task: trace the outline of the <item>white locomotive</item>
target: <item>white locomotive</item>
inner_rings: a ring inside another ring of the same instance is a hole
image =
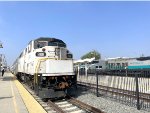
[[[37,39],[30,41],[26,48],[23,51],[14,63],[11,69],[13,73],[17,76],[17,78],[29,84],[41,98],[52,98],[64,96],[67,90],[72,88],[76,86],[76,75],[74,74],[73,67],[73,56],[67,48],[65,43],[62,40],[54,38],[53,38],[42,37]]]

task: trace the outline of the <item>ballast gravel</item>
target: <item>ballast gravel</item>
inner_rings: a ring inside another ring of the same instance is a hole
[[[109,98],[101,97],[102,96],[98,97],[94,94],[86,91],[80,90],[82,89],[78,88],[76,98],[77,99],[83,102],[93,106],[101,110],[105,113],[150,113],[150,112],[143,110],[137,110],[136,107],[132,107],[121,103],[117,102],[114,100]]]

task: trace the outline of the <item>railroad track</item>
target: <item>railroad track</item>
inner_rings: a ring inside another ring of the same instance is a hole
[[[100,110],[94,107],[84,103],[72,97],[68,96],[66,98],[59,100],[49,100],[46,102],[45,102],[34,93],[34,91],[29,88],[25,85],[24,86],[36,100],[37,101],[38,101],[43,108],[49,113],[105,113]]]
[[[50,100],[50,99],[47,101],[46,102],[41,99],[41,98],[36,95],[34,91],[30,88],[29,87],[27,84],[23,84],[22,82],[22,84],[26,89],[35,99],[45,110],[48,113],[105,113],[99,109],[96,108],[80,101],[74,98],[69,96],[70,95],[66,96],[66,98],[57,100]]]
[[[72,97],[67,97],[67,98],[60,101],[61,100],[54,102],[50,101],[49,99],[48,104],[49,105],[58,113],[105,113],[100,110],[96,108],[82,102]]]
[[[136,99],[137,97],[136,96],[136,92],[135,91],[131,91],[123,89],[113,88],[115,87],[110,87],[106,86],[98,85],[98,89],[101,91],[105,92],[106,93],[111,93],[113,95],[125,96]],[[140,98],[139,96],[139,98],[147,102],[150,102],[150,94],[144,93],[139,93]],[[90,88],[96,89],[96,84],[87,83],[83,82],[78,82],[78,85],[82,85]]]

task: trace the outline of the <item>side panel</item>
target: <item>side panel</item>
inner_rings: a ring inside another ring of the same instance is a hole
[[[30,53],[25,56],[26,57],[25,62],[25,66],[24,64],[25,67],[25,71],[23,72],[29,74],[33,75],[35,71],[35,64],[37,60],[35,57],[35,53],[33,52]]]
[[[150,68],[150,65],[142,65],[138,66],[128,66],[128,69],[146,69]]]
[[[70,74],[74,72],[73,69],[73,61],[71,60],[47,60],[46,63],[46,73],[66,73]]]
[[[46,68],[48,68],[50,66],[46,67],[46,61],[41,61],[38,67],[40,68],[37,69],[38,73],[46,73]],[[37,68],[37,67],[36,66],[36,68]],[[35,71],[35,73],[36,73],[36,72]]]
[[[150,68],[150,64],[149,66],[150,62],[150,60],[141,61],[135,60],[131,61],[129,61],[128,68],[129,69],[139,69]]]
[[[24,72],[24,64],[25,60],[24,62],[24,57],[20,57],[22,58],[19,58],[18,63],[18,72]]]

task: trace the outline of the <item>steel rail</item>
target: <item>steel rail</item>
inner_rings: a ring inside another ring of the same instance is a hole
[[[69,96],[68,98],[70,99],[68,101],[72,104],[81,108],[87,111],[94,113],[105,113],[99,109],[87,104],[80,101],[74,98]]]
[[[48,105],[52,107],[57,113],[67,113],[65,112],[58,106],[54,103],[52,101],[48,100]]]
[[[101,86],[99,86],[99,90],[100,90],[111,93],[117,95],[125,96],[133,98],[137,99],[136,98],[136,93],[133,91],[126,90],[109,87],[105,86],[103,86],[107,89],[101,88]],[[144,94],[140,94],[140,95],[139,99],[144,100],[147,102],[150,102],[150,99],[144,97],[146,96]],[[84,86],[85,85],[86,86],[87,84],[89,88],[90,87],[96,89],[96,84],[91,84],[87,83],[81,84],[83,83],[79,84]],[[147,96],[150,96],[150,94],[147,94]],[[118,92],[119,91],[121,92]]]
[[[99,87],[104,88],[111,89],[112,90],[116,90],[122,92],[127,92],[133,94],[137,93],[135,91],[131,91],[123,89],[120,89],[112,87],[106,86],[98,85]],[[77,82],[82,85],[96,86],[96,84],[87,83],[83,82]],[[145,96],[143,97],[148,96],[150,97],[150,94],[140,92],[140,94],[139,92],[140,96]]]

